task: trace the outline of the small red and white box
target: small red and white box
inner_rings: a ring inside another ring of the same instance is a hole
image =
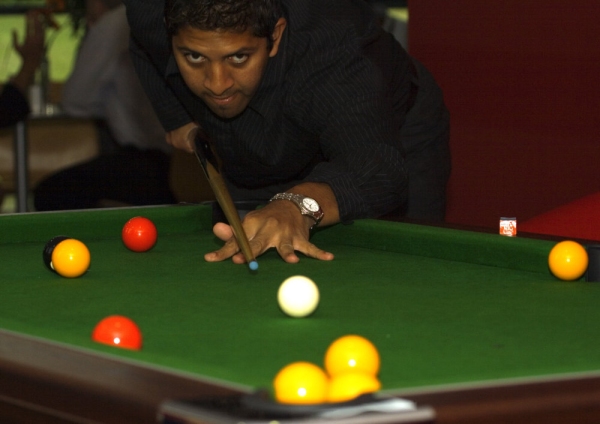
[[[499,224],[499,234],[504,236],[508,236],[512,237],[517,235],[517,219],[513,217],[501,217]]]

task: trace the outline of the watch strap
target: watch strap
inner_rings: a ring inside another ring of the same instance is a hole
[[[281,193],[276,193],[269,201],[280,200],[287,200],[293,202],[299,209],[302,215],[307,216],[313,219],[316,223],[309,229],[311,230],[317,226],[323,218],[324,214],[322,210],[318,204],[315,200],[309,197],[299,194],[285,192]],[[317,206],[317,210],[315,211],[308,209],[304,204],[305,199],[310,200],[313,204]]]

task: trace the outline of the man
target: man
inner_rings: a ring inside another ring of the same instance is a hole
[[[164,141],[165,133],[135,73],[128,50],[129,30],[124,6],[120,0],[86,0],[86,18],[87,32],[81,43],[73,70],[63,88],[61,105],[67,115],[77,117],[98,119],[101,134],[107,135],[108,143],[101,144],[102,151],[99,156],[88,161],[57,172],[44,180],[34,190],[34,204],[37,211],[96,208],[108,202],[136,205],[168,204],[176,202],[169,185],[170,147]]]
[[[258,199],[267,202],[266,206],[245,216],[243,224],[255,256],[274,247],[286,262],[298,262],[296,251],[321,260],[331,260],[334,256],[309,242],[310,228],[359,218],[380,216],[396,211],[410,217],[443,219],[445,188],[449,173],[448,116],[440,91],[428,72],[405,52],[392,36],[381,30],[370,7],[361,0],[210,0],[125,0],[132,33],[132,53],[138,74],[158,113],[171,145],[190,151],[195,127],[199,126],[211,136],[224,165],[223,172],[234,200]],[[205,255],[206,261],[219,261],[231,257],[236,264],[244,261],[230,227],[218,223],[213,230],[226,244],[220,249]],[[302,204],[304,197],[319,210],[311,211]]]

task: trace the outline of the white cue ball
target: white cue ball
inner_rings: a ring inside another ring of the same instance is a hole
[[[304,276],[297,275],[287,278],[280,286],[278,292],[278,303],[283,312],[292,317],[306,317],[315,311],[319,303],[319,291],[317,286],[311,279]]]

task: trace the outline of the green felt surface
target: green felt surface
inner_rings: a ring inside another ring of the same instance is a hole
[[[312,241],[337,255],[331,263],[302,258],[299,264],[286,264],[272,251],[259,258],[260,271],[253,273],[240,264],[203,262],[203,254],[220,246],[210,232],[210,211],[207,207],[181,206],[171,207],[61,213],[10,215],[0,217],[0,327],[144,362],[256,387],[268,387],[275,373],[287,363],[304,359],[321,365],[327,344],[343,334],[361,334],[373,341],[382,353],[381,382],[388,389],[595,370],[600,368],[600,345],[596,328],[599,317],[600,285],[582,282],[561,283],[548,273],[546,261],[552,242],[379,221],[361,221],[319,231]],[[87,243],[93,260],[89,272],[78,279],[64,279],[48,271],[41,261],[44,243],[55,235],[69,235]],[[310,276],[319,286],[322,300],[314,316],[300,320],[284,316],[276,304],[278,284],[294,273]],[[123,314],[135,320],[143,331],[144,347],[137,353],[92,343],[90,334],[97,321],[110,314]],[[121,226],[136,214],[151,217],[159,229],[159,243],[148,253],[132,253],[120,241]]]

